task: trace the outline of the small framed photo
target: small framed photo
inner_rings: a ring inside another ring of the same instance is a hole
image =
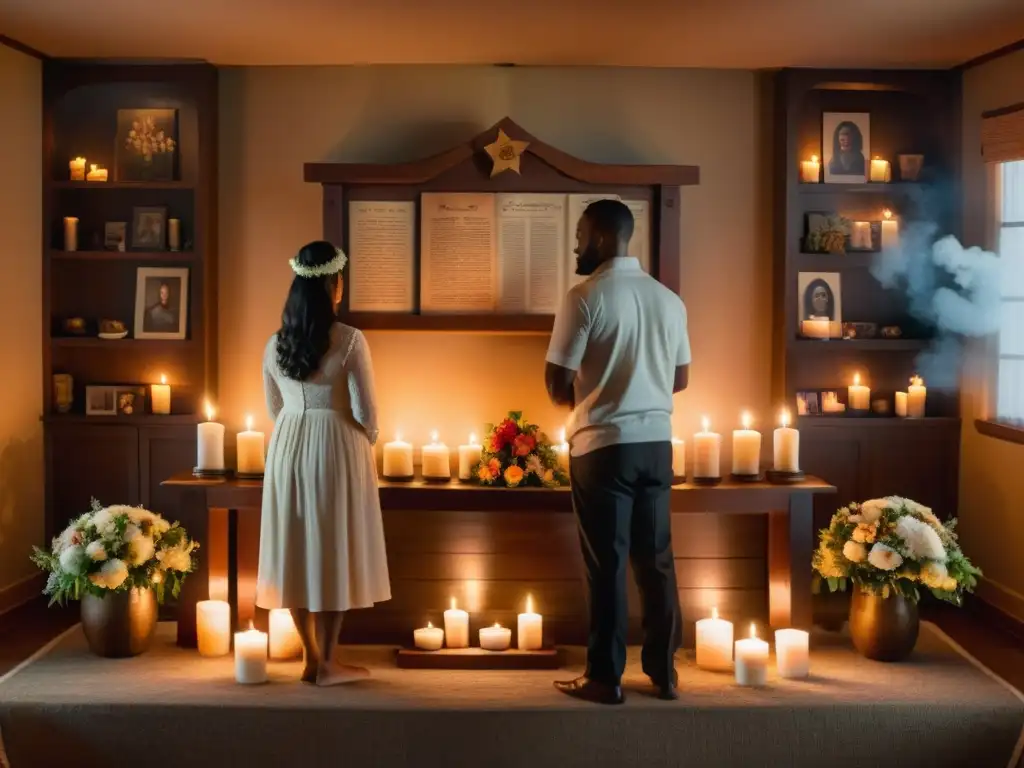
[[[820,321],[825,320],[838,328],[842,322],[841,305],[841,278],[840,273],[799,272],[798,277],[798,327],[806,321],[816,320]]]
[[[185,268],[141,267],[137,271],[134,332],[134,339],[149,339],[182,340],[186,338],[188,312],[189,270]]]
[[[869,176],[870,138],[870,113],[852,113],[824,112],[822,120],[822,141],[825,183],[867,183]]]
[[[140,415],[145,413],[145,387],[119,387],[115,388],[116,411],[118,416],[131,416]]]
[[[825,415],[842,414],[846,408],[840,401],[840,392],[833,390],[824,390],[820,392],[820,403],[821,413]]]
[[[160,251],[165,249],[166,237],[166,220],[167,216],[165,207],[133,207],[132,235],[131,248],[138,250]]]
[[[821,414],[819,395],[818,391],[814,390],[812,391],[798,391],[796,394],[796,408],[798,416],[816,416]]]
[[[108,250],[115,250],[122,251],[126,250],[127,240],[127,222],[105,222],[104,229],[104,247]]]
[[[117,388],[113,386],[86,385],[85,402],[86,416],[114,416],[118,413],[116,396]]]

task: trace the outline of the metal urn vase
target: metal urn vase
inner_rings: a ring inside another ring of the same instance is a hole
[[[101,597],[88,593],[81,599],[81,622],[90,650],[97,655],[109,658],[125,658],[140,655],[150,647],[156,628],[158,613],[156,597],[152,590],[137,588],[125,591],[113,592],[108,591]]]
[[[919,632],[919,617],[917,604],[901,596],[893,595],[887,597],[866,593],[858,589],[853,592],[850,610],[849,627],[854,646],[867,659],[884,662],[896,662],[907,658],[915,647]]]

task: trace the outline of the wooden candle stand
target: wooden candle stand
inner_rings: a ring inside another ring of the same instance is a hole
[[[739,483],[755,483],[764,481],[765,477],[763,473],[751,474],[739,474],[731,473],[729,478],[733,481]]]
[[[692,480],[692,484],[700,486],[716,486],[721,484],[722,480],[721,475],[717,477],[694,477]]]
[[[192,471],[192,475],[197,478],[224,478],[232,475],[232,470],[227,468],[221,469],[206,469],[195,467]]]
[[[798,483],[805,480],[805,473],[799,470],[795,472],[781,471],[772,469],[765,472],[765,476],[767,481],[775,485],[782,485]]]
[[[426,651],[417,649],[401,648],[396,652],[396,665],[402,669],[491,670],[548,670],[559,669],[563,662],[563,652],[555,647],[533,651],[525,651],[514,649],[503,651],[490,651],[475,647],[458,649],[443,648],[436,651]]]
[[[401,476],[393,476],[381,475],[381,479],[390,482],[397,482],[401,483],[412,482],[415,480],[415,475]]]
[[[264,472],[255,473],[235,471],[235,477],[240,480],[264,480]]]

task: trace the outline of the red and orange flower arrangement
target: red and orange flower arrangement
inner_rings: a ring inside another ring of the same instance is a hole
[[[487,425],[481,460],[475,470],[476,479],[482,484],[512,488],[519,487],[557,487],[569,484],[568,475],[559,466],[557,456],[549,439],[537,426],[526,421],[520,411],[511,411],[498,425]]]

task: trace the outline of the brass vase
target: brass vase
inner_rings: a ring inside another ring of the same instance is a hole
[[[855,647],[865,657],[872,660],[886,662],[900,661],[908,657],[915,647],[919,631],[919,617],[917,604],[899,595],[891,595],[886,598],[855,589],[851,602],[849,622],[850,633]]]
[[[115,592],[108,591],[101,597],[86,592],[81,601],[81,621],[90,650],[97,655],[109,658],[123,658],[136,656],[145,652],[150,646],[155,632],[158,614],[156,597],[152,589],[137,589]]]

